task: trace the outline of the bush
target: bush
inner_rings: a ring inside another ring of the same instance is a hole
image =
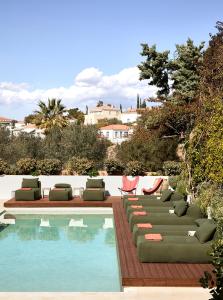
[[[93,161],[86,159],[88,158],[83,158],[74,156],[67,162],[66,167],[68,171],[69,174],[80,175],[88,175],[93,168]]]
[[[124,171],[124,174],[127,175],[135,176],[139,175],[144,176],[145,174],[145,168],[143,164],[141,162],[137,161],[131,161],[129,162],[128,162]]]
[[[118,160],[113,159],[109,159],[105,161],[104,166],[109,176],[110,175],[122,175],[124,170],[124,167],[122,163]]]
[[[173,176],[169,177],[169,186],[175,190],[177,188],[177,184],[179,180],[179,176]]]
[[[211,209],[211,214],[213,218],[220,222],[221,220],[223,221],[222,201],[223,197],[223,192],[217,185],[212,183],[213,182],[206,182],[200,186],[197,197],[196,198],[196,202],[201,209],[204,214],[207,214],[207,208],[210,207]]]
[[[36,160],[34,159],[28,158],[24,158],[19,160],[16,162],[16,167],[18,174],[24,175],[28,175],[33,174],[36,170]]]
[[[7,171],[8,166],[6,162],[4,160],[0,159],[0,175],[5,174]]]
[[[177,192],[181,194],[186,195],[188,194],[187,189],[187,184],[185,180],[181,179],[179,179],[179,181],[177,183],[176,188],[176,192]]]
[[[166,176],[173,176],[178,175],[180,174],[182,170],[181,165],[182,167],[182,163],[181,162],[171,161],[166,161],[163,163],[163,167],[164,173]]]
[[[44,159],[37,162],[37,169],[39,174],[44,175],[59,175],[61,173],[62,169],[62,164],[60,160],[56,159]]]

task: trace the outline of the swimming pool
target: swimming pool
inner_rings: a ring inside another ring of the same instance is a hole
[[[45,291],[121,291],[118,257],[117,253],[115,231],[113,227],[113,220],[112,215],[100,214],[75,214],[68,215],[22,214],[15,215],[15,224],[8,225],[7,227],[0,227],[0,291],[10,292],[19,291],[32,291],[36,292]]]

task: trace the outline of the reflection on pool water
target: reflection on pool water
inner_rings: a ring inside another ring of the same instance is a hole
[[[15,215],[16,220],[14,225],[0,226],[0,291],[99,291],[121,291],[119,269],[116,247],[115,231],[112,225],[113,224],[112,215],[83,215],[71,214],[69,215]]]

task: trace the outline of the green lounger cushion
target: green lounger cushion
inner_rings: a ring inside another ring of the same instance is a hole
[[[195,235],[199,241],[201,243],[205,243],[212,239],[213,236],[216,230],[216,225],[209,222],[204,222],[196,231]]]
[[[22,188],[38,188],[39,186],[39,179],[37,178],[30,179],[26,178],[23,178],[22,183]]]
[[[208,222],[214,224],[215,224],[215,221],[212,219],[202,218],[197,219],[195,221],[195,223],[197,226],[201,226],[203,223]]]
[[[169,235],[178,236],[178,235],[182,236],[186,236],[188,235],[188,231],[196,231],[198,227],[199,226],[193,225],[152,225],[152,228],[138,228],[138,226],[136,225],[134,225],[132,236],[133,237],[133,241],[135,245],[137,244],[137,240],[139,236],[142,236],[149,233],[159,233],[163,235]]]
[[[187,211],[187,207],[188,207],[186,202],[179,201],[179,203],[176,203],[176,205],[174,209],[174,213],[179,217],[183,216],[186,212]]]
[[[104,201],[105,199],[105,190],[103,189],[86,189],[85,191],[84,189],[83,196],[83,200],[88,201]]]
[[[145,206],[142,208],[133,208],[130,206],[128,206],[126,212],[127,219],[129,220],[130,214],[135,211],[143,211],[159,213],[168,213],[170,208],[168,207],[163,206],[157,207],[159,206],[153,206],[155,207],[151,206],[152,207]]]
[[[196,237],[192,236],[179,236],[163,235],[163,240],[159,242],[149,241],[145,240],[144,236],[139,236],[137,242],[137,254],[140,262],[176,263],[208,263],[212,260],[208,253],[211,248],[212,241],[202,244],[201,244]]]
[[[174,192],[171,194],[170,201],[174,201],[185,200],[185,196],[183,194],[175,192]]]
[[[171,196],[173,192],[174,191],[168,190],[164,190],[161,195],[160,201],[161,200],[163,202],[169,201]]]
[[[64,183],[58,183],[54,185],[56,189],[57,188],[69,188],[72,186],[70,184]]]

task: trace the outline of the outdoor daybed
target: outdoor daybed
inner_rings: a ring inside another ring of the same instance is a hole
[[[143,195],[144,196],[124,196],[123,203],[125,210],[126,210],[128,206],[133,205],[153,206],[161,206],[172,207],[174,201],[185,200],[185,196],[182,194],[168,190],[164,190],[160,196],[151,195],[147,196]]]
[[[174,211],[174,213],[157,213],[153,212],[149,213],[145,212],[146,213],[139,212],[142,214],[138,215],[137,216],[134,212],[130,214],[129,222],[131,230],[132,231],[135,224],[140,223],[150,223],[154,225],[156,224],[163,225],[195,225],[194,220],[201,218],[202,218],[202,214],[200,208],[194,205],[187,207],[187,203],[184,201],[179,201],[179,203],[175,206]]]
[[[148,223],[143,223],[135,224],[134,226],[132,235],[135,246],[136,245],[138,237],[150,233],[160,233],[163,235],[180,235],[185,236],[189,234],[193,235],[193,232],[197,230],[202,223],[207,222],[214,223],[213,219],[202,218],[194,221],[195,225],[155,225]]]
[[[37,200],[41,198],[41,183],[38,178],[23,178],[22,183],[22,187],[19,189],[15,191],[15,200],[18,201],[30,201]]]
[[[195,236],[187,236],[161,235],[161,241],[146,239],[149,238],[153,238],[155,237],[143,236],[139,236],[137,240],[137,255],[140,262],[148,262],[171,263],[209,263],[211,260],[210,256],[208,255],[213,239],[215,239],[217,234],[215,233],[216,229],[216,225],[206,222],[200,226],[200,228],[196,231]]]

